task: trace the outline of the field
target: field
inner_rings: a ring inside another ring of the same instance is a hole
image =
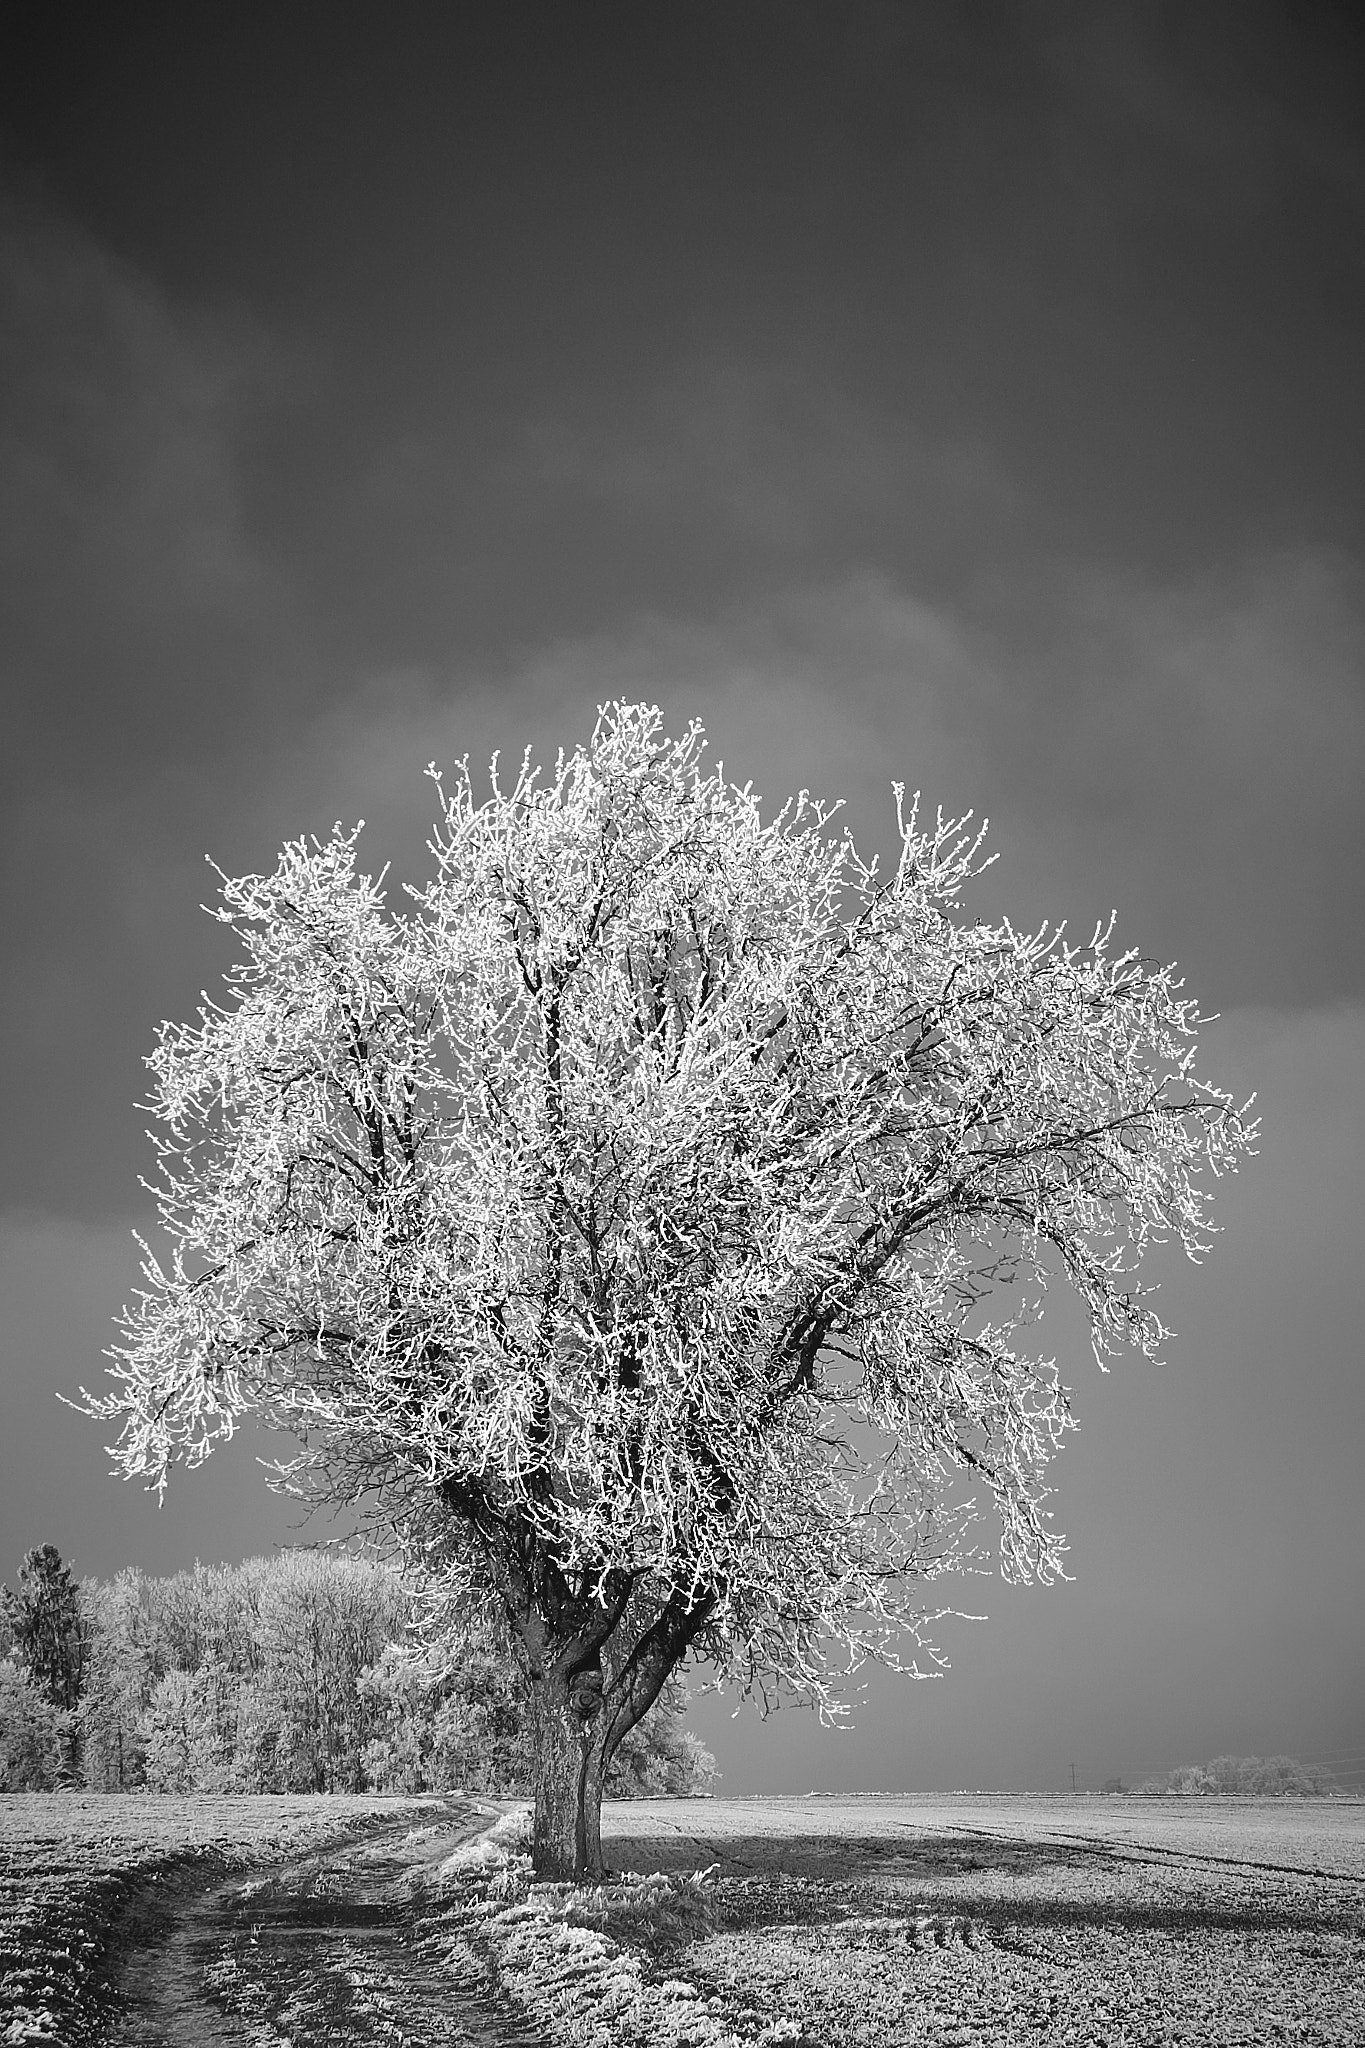
[[[769,2014],[780,2007],[829,2048],[880,2048],[880,2044],[1125,2043],[1365,2043],[1365,1804],[1347,1802],[959,1799],[936,1801],[761,1800],[611,1809],[609,1854],[626,1867],[676,1870],[719,1861],[722,1922],[677,1957],[679,1968]]]
[[[643,1801],[609,1806],[603,1836],[618,1880],[596,1892],[530,1884],[514,1813],[482,1840],[469,1839],[493,1815],[456,1800],[103,1798],[57,1795],[0,1799],[0,2042],[231,2040],[261,2048],[332,2043],[541,2042],[548,2048],[707,2048],[804,2042],[812,2048],[1026,2048],[1026,2043],[1108,2048],[1296,2042],[1334,2048],[1365,2041],[1365,1803],[1061,1799]],[[142,2031],[120,2032],[109,1989],[130,1956],[170,1954],[167,1927],[179,1917],[205,2023],[151,2024],[136,1968],[123,1968],[124,2006],[142,2001]],[[159,1930],[147,1921],[148,1897],[167,1901]]]

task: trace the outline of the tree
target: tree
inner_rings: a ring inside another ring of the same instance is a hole
[[[288,1569],[287,1557],[273,1561],[255,1560],[241,1567],[195,1565],[156,1583],[156,1639],[161,1668],[193,1672],[213,1663],[240,1677],[254,1672],[262,1661],[261,1614],[263,1588],[277,1572]]]
[[[80,1591],[88,1645],[88,1675],[79,1713],[82,1774],[88,1788],[101,1791],[125,1791],[145,1783],[146,1727],[144,1719],[157,1678],[158,1616],[154,1603],[158,1589],[141,1571],[131,1568],[121,1571],[111,1582],[83,1581]]]
[[[410,1647],[392,1643],[358,1681],[374,1732],[366,1746],[366,1771],[371,1788],[379,1791],[463,1790],[497,1797],[527,1791],[532,1779],[524,1685],[507,1656],[497,1656],[486,1639],[461,1638],[448,1668],[440,1673]]]
[[[598,1874],[601,1792],[619,1746],[689,1656],[764,1698],[777,1685],[834,1710],[837,1670],[918,1640],[925,1583],[984,1554],[972,1530],[983,1502],[995,1512],[1000,1569],[1015,1581],[1053,1578],[1065,1548],[1046,1511],[1048,1464],[1071,1420],[1054,1368],[1015,1347],[1051,1280],[1064,1277],[1085,1306],[1099,1360],[1128,1342],[1155,1355],[1165,1333],[1133,1270],[1152,1243],[1205,1244],[1204,1170],[1231,1170],[1252,1137],[1228,1096],[1193,1079],[1194,1008],[1171,971],[1111,949],[1112,925],[1084,945],[969,919],[960,897],[986,864],[966,819],[922,829],[897,788],[900,859],[884,878],[806,794],[765,824],[756,795],[703,768],[700,727],[669,740],[656,710],[616,704],[547,779],[531,766],[478,802],[465,763],[441,798],[434,877],[400,916],[357,865],[358,829],[286,844],[272,875],[227,879],[217,914],[244,948],[222,1001],[163,1031],[151,1058],[165,1255],[145,1247],[145,1280],[114,1354],[115,1391],[87,1405],[122,1422],[118,1466],[161,1487],[172,1462],[198,1463],[249,1409],[298,1440],[281,1480],[304,1495],[358,1505],[427,1571],[454,1611],[498,1605],[529,1676],[536,1755],[534,1865],[544,1875]]]
[[[17,1594],[6,1587],[0,1590],[15,1654],[37,1694],[53,1708],[60,1721],[67,1768],[74,1769],[78,1722],[75,1714],[82,1696],[87,1664],[87,1636],[78,1588],[55,1545],[45,1544],[28,1551],[21,1567]]]
[[[55,1546],[48,1543],[28,1551],[21,1566],[17,1593],[7,1587],[0,1589],[14,1647],[35,1688],[60,1712],[73,1711],[80,1701],[85,1666],[85,1640],[78,1588]]]
[[[361,1791],[368,1721],[359,1680],[405,1623],[409,1600],[396,1576],[367,1559],[293,1550],[278,1559],[261,1584],[260,1632],[265,1661],[262,1683],[276,1704],[279,1730],[276,1758],[281,1790]]]
[[[0,1792],[47,1791],[59,1782],[70,1740],[70,1715],[57,1709],[13,1657],[0,1657]]]
[[[146,1783],[154,1790],[178,1793],[227,1791],[231,1785],[236,1732],[238,1682],[222,1665],[210,1661],[192,1672],[176,1667],[168,1671],[154,1688],[144,1722]]]
[[[1219,1756],[1204,1764],[1183,1766],[1163,1776],[1146,1781],[1136,1789],[1145,1794],[1211,1795],[1256,1797],[1326,1797],[1340,1790],[1330,1773],[1313,1767],[1306,1768],[1295,1758],[1277,1755],[1271,1758]]]
[[[667,1679],[649,1713],[625,1734],[615,1751],[608,1775],[607,1789],[613,1795],[627,1798],[653,1795],[688,1796],[708,1792],[716,1775],[715,1758],[698,1737],[682,1725],[686,1702],[686,1686],[676,1669]]]

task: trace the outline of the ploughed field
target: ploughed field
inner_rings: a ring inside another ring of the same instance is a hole
[[[530,1883],[522,1814],[462,1799],[186,1798],[57,1794],[0,1797],[0,2043],[321,2048],[350,2042],[488,2048],[670,2048],[789,2042],[844,2048],[907,2044],[1139,2048],[1139,2044],[1365,2043],[1365,1802],[985,1798],[644,1801],[609,1805],[602,1833],[616,1881],[595,1891]]]
[[[776,2003],[803,2016],[811,2038],[838,2048],[889,2043],[998,2044],[1299,2043],[1365,2044],[1365,1802],[960,1798],[940,1800],[757,1800],[610,1809],[608,1855],[639,1868],[680,1868],[716,1858],[733,1903],[724,1923],[688,1948],[682,1966],[763,2008]]]

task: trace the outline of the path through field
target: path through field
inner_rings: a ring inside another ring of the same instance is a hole
[[[446,1942],[438,1968],[419,1938],[414,1881],[458,1843],[488,1826],[485,1815],[459,1826],[397,1827],[376,1838],[300,1858],[256,1877],[197,1889],[189,1880],[142,1904],[121,1977],[108,2048],[318,2048],[343,2041],[357,2048],[540,2048],[540,2040],[499,1994],[486,1959],[469,1949],[464,1970]]]

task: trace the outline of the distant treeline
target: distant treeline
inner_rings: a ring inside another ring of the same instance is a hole
[[[0,1791],[43,1790],[66,1784],[102,1791],[318,1792],[460,1790],[507,1796],[530,1789],[526,1684],[510,1650],[487,1629],[471,1629],[437,1670],[414,1647],[409,1631],[413,1599],[395,1572],[378,1562],[345,1553],[292,1551],[234,1566],[198,1566],[163,1579],[126,1569],[110,1581],[75,1581],[52,1545],[28,1553],[17,1585],[0,1596]],[[619,1752],[611,1790],[619,1795],[705,1792],[714,1776],[714,1758],[682,1725],[686,1689],[675,1679]]]
[[[1219,1756],[1203,1764],[1187,1765],[1160,1776],[1149,1778],[1131,1788],[1137,1795],[1211,1795],[1262,1797],[1325,1796],[1339,1793],[1341,1788],[1328,1772],[1303,1765],[1297,1759],[1281,1755],[1267,1758]],[[1105,1786],[1104,1790],[1121,1792],[1129,1789],[1116,1779]]]

